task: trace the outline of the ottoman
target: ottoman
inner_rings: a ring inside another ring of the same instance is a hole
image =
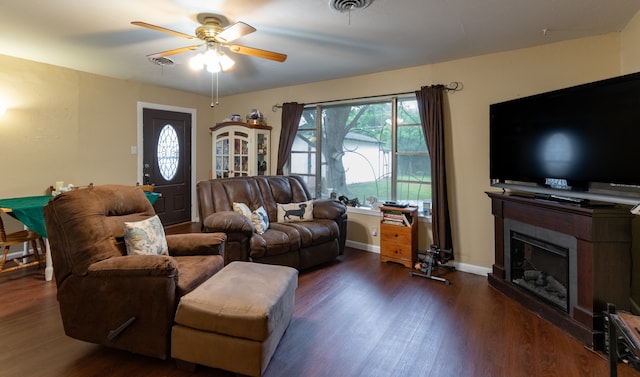
[[[214,275],[201,285],[181,298],[175,316],[175,324],[172,329],[171,354],[181,367],[190,366],[194,368],[198,364],[251,376],[261,376],[268,364],[293,315],[298,271],[289,267],[248,262],[234,261]]]

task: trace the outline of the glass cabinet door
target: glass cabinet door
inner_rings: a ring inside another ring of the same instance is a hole
[[[268,175],[269,166],[268,165],[268,161],[269,157],[268,153],[269,143],[268,134],[263,132],[257,132],[257,141],[257,175]]]
[[[231,124],[219,124],[215,127],[212,127],[212,140],[213,144],[212,159],[212,178],[221,178],[241,176],[268,175],[270,171],[269,160],[270,138],[270,127],[264,126],[259,129],[249,126],[240,122],[227,122]]]
[[[217,136],[215,142],[214,161],[215,159],[214,170],[215,168],[214,176],[217,178],[223,178],[229,176],[229,133],[225,132]]]
[[[250,172],[249,171],[249,166],[248,162],[249,156],[249,134],[242,132],[237,131],[233,133],[234,135],[234,159],[233,176],[248,176]]]

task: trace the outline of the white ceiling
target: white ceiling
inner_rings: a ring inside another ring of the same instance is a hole
[[[149,62],[144,55],[198,43],[171,35],[131,25],[130,21],[142,21],[193,35],[198,24],[196,15],[203,12],[222,14],[232,23],[240,20],[255,27],[257,31],[232,43],[288,54],[288,59],[283,63],[230,53],[236,64],[232,72],[219,74],[220,96],[428,64],[477,55],[527,47],[570,39],[621,31],[640,8],[640,0],[374,0],[369,7],[344,14],[329,8],[329,0],[107,0],[0,0],[0,54],[13,56],[121,79],[130,80],[211,95],[211,73],[191,71],[185,61],[197,52],[189,52],[171,57],[175,64],[163,67]]]

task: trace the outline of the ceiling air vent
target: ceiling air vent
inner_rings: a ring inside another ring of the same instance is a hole
[[[374,0],[329,0],[329,6],[333,9],[340,12],[348,12],[359,9],[363,9],[369,6]]]
[[[165,66],[170,66],[174,65],[174,62],[170,59],[166,57],[149,57],[148,60],[153,63],[164,67]]]

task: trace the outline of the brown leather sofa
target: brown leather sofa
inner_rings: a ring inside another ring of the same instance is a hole
[[[221,233],[166,235],[169,255],[128,255],[124,241],[124,222],[137,222],[155,216],[155,211],[141,189],[133,186],[105,185],[70,191],[54,197],[45,208],[45,218],[53,262],[59,305],[65,333],[70,337],[144,355],[165,359],[170,355],[170,336],[179,299],[222,269],[225,235]]]
[[[255,176],[212,179],[198,182],[197,189],[199,204],[199,213],[203,232],[224,232],[227,236],[225,251],[225,265],[235,260],[256,262],[289,266],[301,270],[334,260],[343,253],[346,239],[347,216],[345,204],[335,200],[321,199],[313,200],[313,221],[278,222],[277,204],[298,203],[312,200],[312,196],[302,178],[298,176]],[[233,202],[246,204],[252,212],[262,206],[268,214],[269,226],[264,234],[258,234],[252,222],[240,213],[234,212]]]

